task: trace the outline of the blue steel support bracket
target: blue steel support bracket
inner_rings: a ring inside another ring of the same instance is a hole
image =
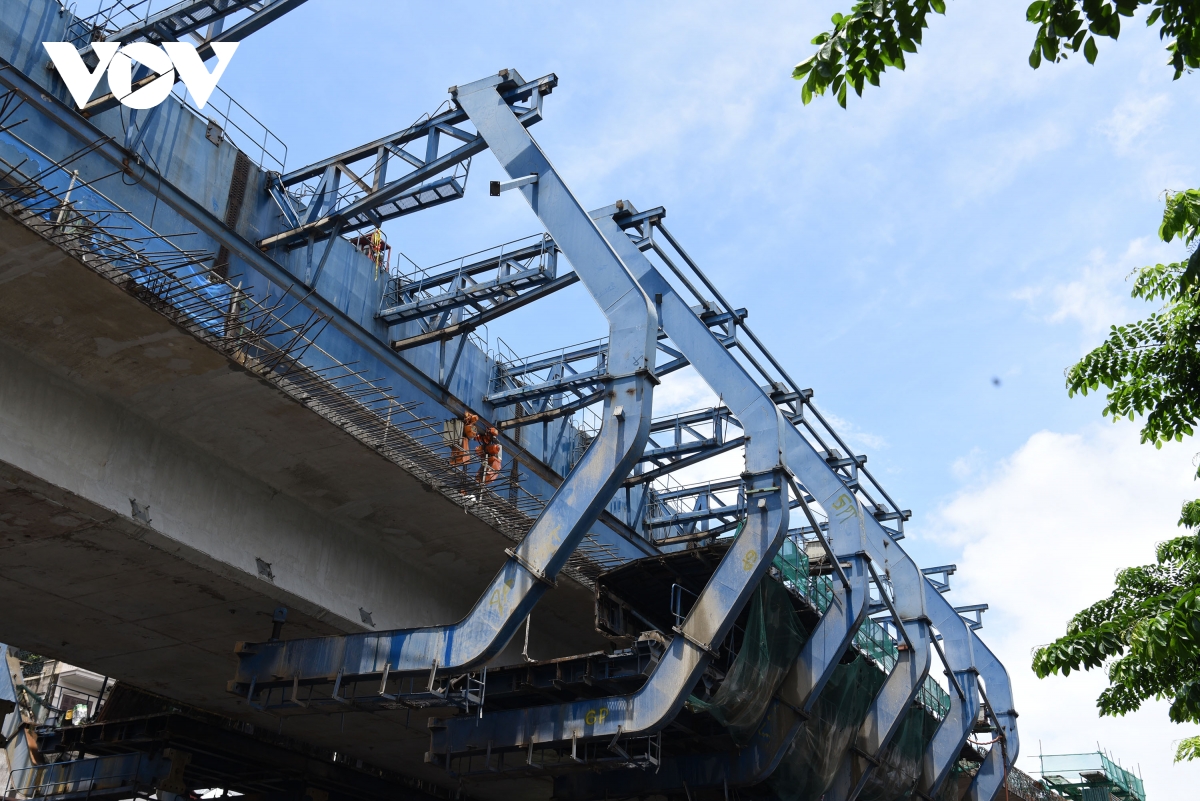
[[[923,756],[922,774],[917,784],[916,793],[918,797],[933,801],[936,797],[967,740],[977,718],[981,706],[978,694],[977,672],[973,671],[951,671],[957,686],[951,688],[951,708],[935,733]],[[959,689],[964,695],[958,694]]]
[[[902,624],[908,638],[901,646],[898,661],[871,705],[851,747],[851,753],[844,758],[833,785],[825,796],[828,801],[855,801],[866,785],[881,756],[899,730],[921,689],[931,665],[930,632],[924,621],[909,621]]]
[[[803,436],[794,427],[786,429],[788,466],[808,491],[829,512],[829,535],[835,550],[843,550],[841,543],[861,542],[874,562],[882,567],[893,588],[895,606],[901,620],[926,619],[940,633],[948,668],[958,680],[963,696],[951,691],[951,710],[940,726],[926,752],[921,791],[930,797],[935,793],[953,765],[972,728],[980,704],[976,684],[975,649],[986,650],[977,635],[874,517],[864,513],[861,502]],[[991,660],[985,666],[984,680],[988,685],[1008,686],[1008,675],[999,661]]]
[[[649,435],[654,377],[652,367],[657,331],[656,310],[550,165],[497,90],[505,79],[497,77],[458,88],[457,99],[510,175],[534,170],[539,173],[538,196],[525,195],[609,321],[609,361],[603,423],[599,434],[466,618],[454,625],[352,635],[239,645],[235,688],[338,680],[344,682],[394,671],[456,672],[487,662],[504,648],[640,457]]]
[[[771,702],[751,743],[734,751],[665,756],[657,772],[639,771],[582,772],[570,774],[556,783],[556,798],[605,798],[699,789],[709,787],[746,787],[761,783],[771,776],[791,746],[819,695],[847,650],[851,647],[855,633],[866,617],[869,594],[869,574],[864,556],[857,554],[846,558],[845,571],[850,581],[849,587],[835,581],[831,603]]]
[[[611,218],[624,209],[619,205],[591,214],[596,225],[648,295],[655,294],[660,324],[710,387],[719,394],[747,433],[746,461],[749,499],[747,521],[644,687],[630,696],[485,714],[478,720],[446,719],[433,722],[431,758],[439,759],[483,747],[497,749],[594,737],[617,737],[657,731],[675,716],[750,593],[756,588],[787,531],[789,508],[781,436],[787,425],[781,413],[690,307],[674,293]],[[507,167],[511,176],[539,173],[538,164],[525,161]],[[543,177],[519,189],[534,201],[547,186]],[[467,108],[478,128],[483,129],[471,109]]]
[[[611,739],[653,733],[668,724],[676,715],[736,619],[737,614],[764,576],[787,530],[788,510],[784,472],[778,468],[746,476],[753,499],[745,525],[730,547],[645,684],[631,695],[487,713],[482,716],[432,719],[430,760],[439,762],[475,749],[497,750],[599,738]]]
[[[1011,686],[1003,669],[993,653],[985,647],[981,647],[978,662],[981,675],[995,677],[985,687],[986,697],[992,712],[994,725],[998,727],[999,742],[993,745],[972,781],[966,797],[968,801],[991,801],[998,798],[1008,772],[1019,754],[1019,738],[1016,725],[1017,712],[1014,707]]]
[[[948,668],[961,679],[964,698],[951,693],[951,710],[939,728],[926,756],[926,786],[931,793],[941,785],[969,734],[979,708],[974,652],[991,653],[958,613],[873,515],[865,513],[861,501],[795,426],[785,425],[783,429],[786,466],[828,513],[828,529],[833,548],[838,554],[864,549],[892,583],[896,609],[901,620],[927,620],[942,637]],[[631,205],[624,203],[592,213],[647,293],[662,296],[662,327],[686,355],[692,356],[679,340],[690,333],[684,324],[675,324],[669,312],[678,296],[647,259],[635,260],[630,251],[638,250],[612,215],[635,212]],[[1006,671],[994,656],[978,669],[987,686],[1010,688]],[[751,394],[766,403],[773,403],[766,391],[751,379],[748,386],[737,386],[747,394],[737,396],[739,406],[751,403]],[[1012,709],[1011,692],[998,692],[1001,710]],[[1013,730],[1009,741],[1016,743],[1015,712],[1005,719],[1005,727]],[[731,408],[737,408],[727,392],[708,381]],[[708,380],[704,367],[693,359],[697,371]],[[1015,755],[1006,760],[1011,765]]]
[[[680,786],[677,782],[698,781],[710,762],[724,765],[723,781],[746,785],[765,779],[776,768],[802,722],[852,640],[867,611],[869,570],[865,557],[855,553],[848,562],[850,586],[836,585],[832,604],[805,646],[779,691],[783,702],[775,701],[763,724],[769,736],[732,755],[708,755],[694,759],[668,760],[660,779],[648,780],[657,789]],[[663,330],[734,412],[750,435],[747,447],[747,462],[778,458],[781,431],[788,427],[780,424],[774,404],[714,336],[709,328],[673,289],[613,219],[624,203],[592,213],[602,232],[636,276],[644,291],[655,296]],[[445,753],[435,732],[433,754]],[[449,754],[458,753],[458,743],[446,743]],[[455,721],[447,721],[447,727],[456,727]],[[630,735],[630,728],[616,730]]]

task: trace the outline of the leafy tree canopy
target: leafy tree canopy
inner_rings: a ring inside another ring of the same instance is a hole
[[[829,89],[842,107],[846,106],[849,87],[861,96],[865,83],[878,86],[880,75],[889,68],[905,69],[905,54],[917,52],[930,13],[945,14],[945,0],[861,0],[846,14],[836,13],[832,18],[833,28],[811,40],[820,49],[793,69],[793,77],[804,82],[801,99],[806,104]],[[1122,17],[1131,18],[1141,5],[1152,6],[1145,24],[1158,27],[1161,40],[1168,40],[1169,63],[1177,80],[1184,72],[1200,67],[1200,0],[1036,0],[1027,8],[1026,19],[1038,27],[1029,62],[1035,70],[1045,61],[1061,61],[1082,48],[1088,63],[1094,63],[1098,55],[1097,37],[1119,38]]]
[[[1069,624],[1066,635],[1034,652],[1033,669],[1038,676],[1107,667],[1109,685],[1096,701],[1102,715],[1119,716],[1138,709],[1144,701],[1153,698],[1171,700],[1169,719],[1178,723],[1200,723],[1200,587],[1200,533],[1193,533],[1159,544],[1156,564],[1127,568],[1118,573],[1114,593],[1077,614]],[[1200,527],[1200,500],[1184,504],[1179,524],[1194,531]],[[1176,760],[1200,757],[1200,736],[1183,740],[1177,750]]]
[[[1110,597],[1075,615],[1064,636],[1035,652],[1033,667],[1037,676],[1106,667],[1110,685],[1096,702],[1102,715],[1121,715],[1137,709],[1149,698],[1169,699],[1171,721],[1200,723],[1200,533],[1163,542],[1157,549],[1157,564],[1122,570]],[[1141,442],[1162,443],[1193,435],[1200,411],[1200,252],[1197,248],[1186,262],[1147,266],[1136,270],[1132,296],[1163,305],[1145,320],[1111,328],[1108,339],[1067,371],[1068,394],[1107,390],[1103,414],[1115,420],[1142,416]],[[1159,236],[1165,242],[1181,239],[1191,246],[1200,234],[1200,189],[1168,194]],[[1175,754],[1176,761],[1200,759],[1200,736],[1182,740]],[[1194,531],[1200,528],[1199,500],[1184,504],[1179,524]]]
[[[1132,297],[1164,303],[1161,308],[1144,320],[1111,328],[1107,340],[1067,371],[1068,394],[1097,392],[1103,384],[1107,391],[1104,415],[1117,419],[1144,415],[1142,442],[1153,442],[1159,449],[1164,442],[1192,435],[1200,413],[1200,248],[1185,262],[1147,266],[1135,271]],[[1159,236],[1166,242],[1179,238],[1192,245],[1200,231],[1200,190],[1193,189],[1169,194]]]
[[[1137,709],[1150,698],[1169,700],[1171,721],[1200,723],[1200,502],[1185,503],[1178,523],[1194,532],[1158,545],[1156,564],[1122,569],[1110,596],[1075,615],[1062,638],[1036,650],[1032,666],[1037,676],[1105,668],[1110,683],[1096,702],[1102,715],[1120,716]],[[1200,415],[1200,247],[1185,261],[1144,267],[1134,272],[1133,297],[1163,304],[1145,320],[1111,328],[1108,339],[1066,372],[1069,395],[1107,390],[1103,414],[1115,420],[1142,417],[1142,441],[1156,444],[1193,435]],[[906,54],[916,53],[931,13],[945,14],[945,0],[861,0],[847,13],[832,16],[833,29],[812,39],[819,50],[794,68],[793,77],[803,81],[802,100],[806,104],[829,89],[844,109],[851,87],[860,97],[865,84],[878,86],[880,75],[889,68],[904,69]],[[1098,55],[1097,37],[1119,38],[1122,17],[1131,18],[1141,5],[1151,6],[1146,22],[1166,40],[1175,79],[1200,66],[1200,0],[1034,0],[1025,12],[1028,21],[1038,26],[1029,65],[1036,69],[1045,61],[1060,61],[1082,49],[1087,62],[1094,63]],[[1195,246],[1200,232],[1200,189],[1169,192],[1159,238]],[[1181,741],[1175,761],[1200,759],[1200,736]]]

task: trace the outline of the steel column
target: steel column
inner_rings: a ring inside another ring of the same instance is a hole
[[[348,680],[393,671],[428,670],[432,673],[460,671],[488,661],[502,651],[639,458],[649,435],[657,322],[654,307],[549,164],[499,92],[506,76],[486,79],[457,90],[458,101],[509,174],[525,168],[512,163],[523,158],[536,162],[543,197],[526,197],[610,322],[609,373],[603,380],[607,389],[602,428],[576,468],[558,489],[533,526],[466,617],[453,625],[344,636],[238,645],[239,664],[235,684],[262,687],[282,681]]]
[[[826,795],[827,801],[855,801],[862,791],[884,752],[898,732],[920,691],[931,666],[930,636],[928,628],[922,621],[910,621],[902,625],[908,637],[901,647],[897,663],[870,707],[852,745],[852,750],[843,760],[833,785]]]

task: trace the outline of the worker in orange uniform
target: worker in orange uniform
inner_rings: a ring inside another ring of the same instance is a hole
[[[471,440],[478,438],[476,423],[480,420],[478,416],[469,411],[464,414],[461,443],[451,448],[451,466],[464,466],[470,461]]]
[[[476,436],[480,443],[476,448],[476,452],[480,459],[480,466],[477,479],[480,484],[488,484],[495,480],[500,472],[502,460],[502,446],[499,441],[497,429],[490,426]]]

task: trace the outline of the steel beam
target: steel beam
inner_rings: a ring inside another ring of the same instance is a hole
[[[902,620],[927,620],[943,638],[944,649],[951,673],[967,691],[951,694],[951,711],[936,734],[926,759],[928,780],[925,785],[931,793],[937,790],[967,737],[980,702],[973,678],[979,673],[988,687],[997,686],[997,712],[1009,744],[1008,765],[1017,758],[1012,744],[1017,742],[1009,679],[1002,665],[992,657],[981,667],[976,665],[975,654],[990,653],[982,641],[912,560],[873,513],[867,513],[853,477],[840,474],[794,425],[785,425],[782,432],[788,469],[827,513],[829,536],[836,552],[861,548],[890,576],[897,610]],[[650,295],[663,295],[663,328],[680,344],[667,324],[667,298],[676,293],[643,255],[643,263],[635,267],[635,276]],[[997,791],[1000,780],[985,776],[980,785],[981,798]],[[754,383],[753,390],[760,398],[770,399],[770,391]],[[659,228],[678,253],[687,255],[663,228]],[[609,213],[614,215],[633,210],[626,202]],[[729,309],[717,290],[705,280],[710,290]],[[621,226],[618,218],[609,229],[619,233]],[[621,233],[619,237],[637,251],[629,237]]]
[[[530,205],[572,263],[609,322],[609,351],[615,369],[605,382],[607,391],[602,428],[582,459],[553,497],[468,615],[458,624],[387,632],[238,645],[239,668],[230,689],[247,688],[251,703],[255,687],[325,680],[335,684],[402,671],[428,670],[431,674],[461,672],[491,659],[503,649],[598,517],[644,448],[649,433],[654,378],[652,369],[657,323],[655,308],[529,136],[501,93],[511,83],[508,72],[458,89],[457,99],[509,174],[526,174],[528,164],[541,176]]]
[[[458,323],[394,341],[391,346],[395,351],[401,351],[433,342],[449,340],[459,335],[473,331],[480,326],[507,313],[576,283],[580,279],[574,271],[541,285],[536,288],[520,294],[516,297],[494,305],[475,315]]]
[[[262,247],[281,245],[290,247],[325,238],[336,232],[360,229],[403,215],[419,206],[425,207],[461,196],[464,186],[451,176],[441,179],[447,190],[424,202],[421,195],[437,188],[430,180],[488,148],[484,138],[456,127],[469,119],[459,104],[450,109],[397,132],[277,177],[273,181],[273,195],[293,228],[259,242]],[[531,106],[517,108],[520,125],[529,126],[541,120],[541,100],[557,86],[557,77],[551,74],[533,81],[507,82],[502,90],[504,102],[509,105],[529,101]],[[363,194],[339,208],[336,187],[340,174],[362,181],[350,171],[350,166],[365,159],[372,159],[373,182],[363,187]],[[310,206],[303,214],[290,202],[288,188],[320,176],[322,180]],[[413,168],[398,178],[387,178],[388,163],[396,157]],[[404,151],[405,145],[422,138],[427,140],[423,159]],[[441,136],[447,136],[462,143],[448,153],[438,156]],[[458,88],[451,87],[452,97]]]
[[[199,37],[197,52],[202,61],[206,61],[214,55],[212,43],[238,42],[303,4],[307,0],[268,0],[255,10],[251,7],[256,4],[240,0],[233,0],[224,8],[211,0],[185,0],[143,20],[125,27],[107,37],[104,41],[118,41],[123,44],[143,40],[156,44],[166,41],[176,41],[180,36],[193,35],[202,27],[220,22],[233,13],[250,8],[252,13],[228,29],[214,30],[213,35]],[[116,107],[121,103],[111,92],[88,103],[81,111],[86,118]],[[131,88],[135,91],[157,79],[158,75],[152,73],[134,82]],[[198,12],[205,8],[211,10],[211,14],[203,15]]]
[[[550,396],[592,388],[605,382],[608,375],[607,366],[602,366],[582,373],[574,373],[540,383],[519,386],[491,393],[485,396],[485,401],[497,407],[520,403],[526,403]]]
[[[863,790],[885,751],[900,729],[920,692],[931,665],[930,631],[923,621],[909,621],[900,625],[904,640],[901,645],[897,662],[868,711],[865,719],[857,732],[850,751],[843,759],[834,783],[825,796],[828,801],[855,801]]]
[[[761,579],[787,531],[789,506],[780,432],[787,427],[781,413],[702,320],[662,279],[634,245],[611,218],[621,207],[592,212],[600,231],[629,267],[647,295],[654,295],[662,328],[743,425],[749,440],[746,449],[748,513],[745,523],[645,685],[634,695],[559,705],[486,713],[476,720],[447,719],[433,723],[430,758],[437,761],[474,748],[508,748],[589,738],[630,736],[658,731],[673,719],[744,604]],[[544,187],[544,178],[519,190],[534,202]],[[536,166],[522,160],[510,175],[540,173]]]

